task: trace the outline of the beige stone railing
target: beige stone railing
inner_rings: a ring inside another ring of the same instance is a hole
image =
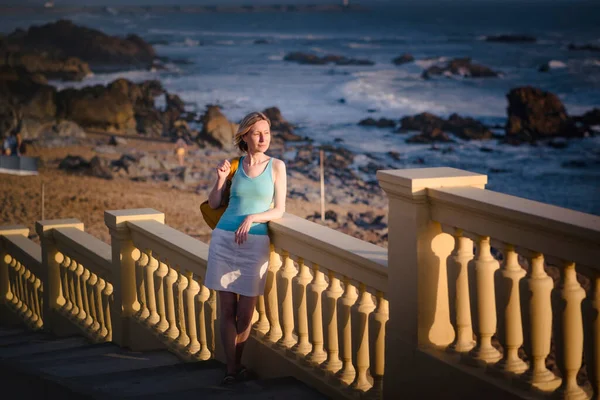
[[[38,330],[43,326],[43,312],[42,305],[44,288],[41,280],[42,264],[40,249],[35,243],[28,239],[29,229],[22,227],[5,227],[0,229],[0,292],[2,302],[12,309],[31,329]]]
[[[411,255],[416,258],[417,322],[413,343],[421,350],[463,370],[487,380],[513,394],[525,396],[552,394],[561,398],[598,398],[600,362],[600,269],[600,217],[586,214],[485,190],[486,176],[445,168],[401,171],[379,171],[380,182],[390,197],[390,259],[401,254],[409,263]],[[556,285],[548,274],[554,266],[561,272]],[[548,369],[547,359],[551,352],[558,368]],[[399,265],[391,264],[389,282],[395,282],[394,272]],[[392,302],[393,318],[411,309],[397,310]]]
[[[76,330],[95,342],[112,341],[112,330],[111,315],[113,287],[111,283],[111,247],[83,231],[83,224],[76,220],[59,220],[57,221],[41,221],[37,223],[36,228],[43,244],[42,249],[46,258],[48,290],[46,297],[47,307],[52,309],[52,320],[47,323],[64,327],[65,334]],[[71,324],[60,323],[60,318],[66,318]]]
[[[449,168],[432,168],[396,171],[378,171],[378,178],[389,199],[389,244],[387,250],[288,214],[269,224],[272,247],[264,296],[259,298],[244,362],[262,377],[292,375],[334,398],[431,398],[443,396],[475,398],[537,398],[549,395],[562,398],[598,398],[600,391],[600,217],[580,213],[485,190],[487,176]],[[110,247],[83,232],[83,226],[78,220],[40,221],[36,225],[42,248],[28,239],[28,230],[22,227],[0,228],[0,318],[5,319],[6,309],[35,328],[65,335],[81,332],[96,341],[109,341],[137,350],[167,348],[186,360],[223,359],[220,343],[216,293],[203,286],[209,246],[164,224],[164,214],[151,209],[105,211],[105,221],[111,235]]]

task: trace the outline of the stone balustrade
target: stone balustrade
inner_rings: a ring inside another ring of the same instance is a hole
[[[600,269],[600,218],[486,190],[487,176],[449,168],[378,171],[379,182],[389,196],[389,245],[387,250],[289,214],[269,224],[271,251],[264,294],[258,300],[244,363],[263,377],[292,375],[334,398],[426,398],[444,393],[471,398],[485,392],[489,398],[598,398],[600,378]],[[18,317],[34,329],[42,329],[61,335],[82,333],[94,341],[110,341],[135,350],[167,348],[185,360],[224,359],[219,343],[217,294],[203,285],[209,246],[165,224],[165,215],[152,209],[105,211],[105,221],[112,237],[110,246],[87,234],[78,220],[40,221],[35,225],[42,247],[28,239],[28,230],[22,227],[0,228],[0,318]]]

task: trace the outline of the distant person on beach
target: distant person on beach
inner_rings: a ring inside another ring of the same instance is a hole
[[[175,150],[178,160],[179,166],[182,167],[184,166],[185,158],[185,154],[186,156],[188,146],[187,143],[183,137],[179,137],[175,144]]]
[[[20,156],[24,149],[24,145],[23,141],[19,132],[14,131],[3,141],[3,154],[5,155]]]
[[[266,155],[271,140],[270,121],[263,113],[253,112],[244,117],[234,138],[234,143],[244,154],[239,160],[239,165],[232,179],[229,203],[214,231],[210,242],[206,275],[204,285],[209,288],[218,291],[220,331],[227,362],[227,372],[221,384],[227,385],[247,378],[247,370],[241,363],[242,353],[250,332],[252,319],[258,296],[263,294],[265,285],[270,254],[270,241],[266,222],[283,217],[285,210],[287,185],[286,168],[283,161]],[[217,209],[221,203],[221,199],[231,167],[230,160],[224,160],[216,166],[217,179],[209,195],[209,206]],[[270,206],[274,200],[274,208]]]

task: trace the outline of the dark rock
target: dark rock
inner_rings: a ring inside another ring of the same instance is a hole
[[[498,35],[486,36],[485,41],[492,42],[517,43],[533,43],[537,41],[535,37],[527,35],[513,35],[505,34],[503,35]]]
[[[203,126],[202,130],[198,136],[198,140],[203,141],[221,148],[229,149],[233,149],[233,137],[237,130],[237,124],[229,121],[221,111],[219,106],[209,105],[201,119]]]
[[[294,126],[285,119],[282,115],[280,111],[277,107],[271,107],[263,110],[263,112],[271,122],[271,129],[275,134],[281,138],[286,141],[300,141],[304,139],[301,136],[294,134]]]
[[[362,172],[372,175],[376,174],[377,171],[380,170],[384,169],[384,167],[380,165],[373,162],[368,162],[368,164],[359,167],[358,169]]]
[[[584,168],[588,167],[588,165],[585,161],[577,160],[572,160],[564,162],[560,165],[563,167],[570,168]]]
[[[435,65],[428,68],[422,73],[423,78],[427,79],[435,75],[446,75],[446,74],[465,77],[476,78],[495,77],[500,76],[498,72],[494,71],[490,68],[479,64],[472,63],[470,58],[456,58],[442,65]]]
[[[125,38],[121,38],[107,35],[97,30],[75,25],[70,20],[61,20],[40,26],[32,26],[26,31],[18,30],[5,37],[5,42],[10,46],[16,46],[22,51],[47,53],[53,58],[77,57],[93,65],[132,66],[138,66],[150,67],[155,56],[154,48],[136,35],[130,35]]]
[[[441,129],[444,125],[445,121],[441,118],[435,115],[430,113],[424,112],[425,113],[418,114],[414,116],[409,116],[403,117],[400,121],[400,125],[399,132],[414,131],[420,131],[431,130],[436,128]]]
[[[51,57],[45,53],[33,52],[11,51],[0,46],[0,66],[5,65],[9,67],[23,67],[29,72],[33,74],[39,73],[49,79],[68,80],[74,80],[79,81],[92,72],[87,63],[76,57]]]
[[[572,51],[592,51],[596,52],[600,51],[600,47],[599,45],[591,44],[578,45],[571,43],[573,44],[569,44],[568,49]]]
[[[538,69],[539,72],[550,72],[551,69],[549,63],[543,63]]]
[[[557,149],[563,149],[567,147],[568,147],[568,143],[566,140],[562,140],[556,139],[548,142],[548,146]]]
[[[75,171],[87,170],[90,166],[90,162],[79,156],[75,156],[69,155],[63,159],[59,164],[59,169],[65,170],[70,172]]]
[[[393,59],[392,62],[396,65],[400,65],[412,62],[416,59],[409,53],[405,53]]]
[[[119,160],[113,160],[111,163],[111,167],[115,169],[118,173],[119,170],[123,170],[127,173],[131,172],[130,171],[130,168],[135,165],[137,161],[136,157],[133,156],[128,154],[123,154]]]
[[[358,125],[365,126],[372,126],[380,128],[393,128],[396,126],[396,122],[392,120],[383,118],[376,120],[372,118],[362,119],[358,124]]]
[[[254,42],[254,44],[269,44],[270,42],[268,40],[264,39],[256,39]]]
[[[389,151],[387,154],[393,159],[396,161],[399,161],[401,157],[400,153],[395,151]]]
[[[296,62],[300,64],[319,65],[323,65],[331,63],[343,66],[351,66],[358,65],[362,66],[369,65],[374,65],[375,63],[369,60],[361,59],[353,59],[337,55],[328,55],[321,57],[313,54],[300,52],[293,52],[288,54],[284,57],[284,61]]]
[[[595,126],[600,125],[600,108],[595,108],[578,117],[574,117],[573,119],[577,122],[579,122],[587,126]]]
[[[485,147],[481,147],[479,150],[482,152],[487,153],[491,153],[495,151],[491,148]]]
[[[340,98],[339,100],[338,98],[338,103],[342,104],[346,104],[346,100],[344,98]]]
[[[344,142],[344,139],[342,138],[335,138],[334,141],[335,143],[339,143]]]
[[[448,131],[465,140],[474,140],[491,139],[493,135],[491,131],[482,123],[470,117],[462,117],[457,114],[452,114],[447,121],[443,124],[442,129]]]
[[[570,119],[563,104],[556,95],[533,87],[520,87],[512,90],[507,94],[508,102],[508,120],[506,128],[506,139],[516,139],[520,141],[533,142],[541,138],[561,136],[566,137],[577,137],[582,135],[581,130],[576,127],[574,121]]]
[[[417,135],[411,137],[406,140],[406,143],[423,143],[444,142],[446,143],[454,141],[444,132],[438,128],[432,128],[434,129],[424,131]]]

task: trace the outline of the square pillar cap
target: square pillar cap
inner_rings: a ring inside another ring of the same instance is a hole
[[[472,172],[449,167],[436,167],[432,168],[424,168],[393,170],[383,170],[377,171],[377,177],[381,186],[388,195],[415,197],[424,196],[427,188],[458,187],[475,187],[484,188],[487,181],[487,175]]]
[[[139,209],[109,210],[104,211],[104,217],[105,223],[109,229],[119,229],[125,227],[126,222],[129,221],[154,220],[164,224],[165,218],[165,214],[151,208],[141,208]]]
[[[13,225],[11,226],[0,226],[0,236],[5,235],[15,235],[28,236],[29,234],[29,228],[23,225]]]
[[[73,218],[69,219],[42,220],[36,222],[36,231],[40,239],[46,231],[57,228],[63,228],[72,227],[84,231],[84,224],[80,220]]]

